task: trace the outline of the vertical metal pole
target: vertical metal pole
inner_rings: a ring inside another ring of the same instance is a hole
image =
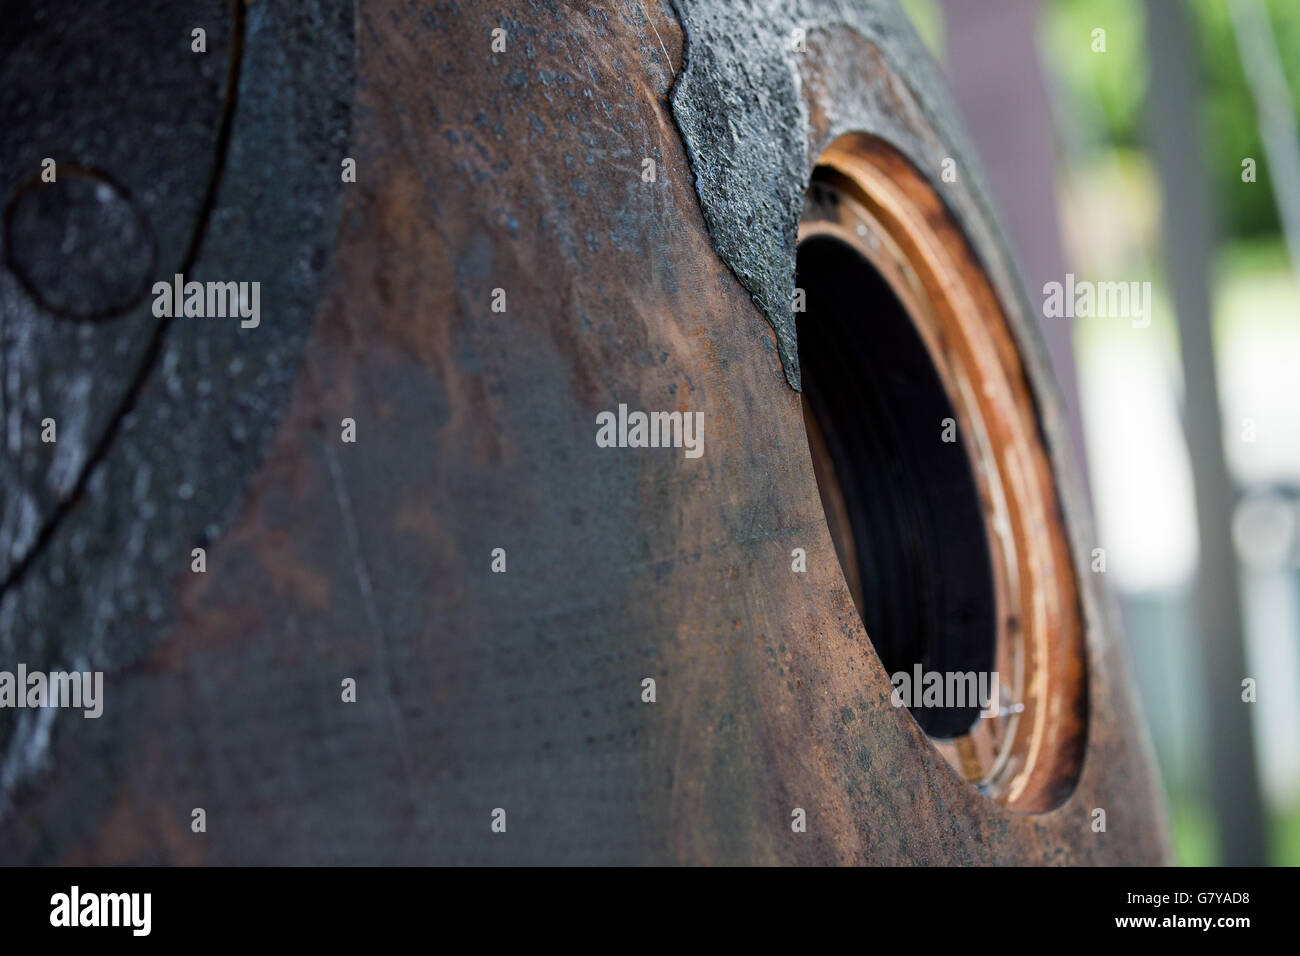
[[[1247,675],[1244,653],[1238,567],[1230,526],[1236,495],[1227,471],[1212,336],[1208,279],[1212,271],[1212,228],[1209,184],[1203,171],[1198,126],[1197,45],[1185,0],[1147,0],[1147,43],[1151,61],[1147,110],[1152,147],[1163,187],[1163,231],[1166,271],[1177,316],[1185,394],[1185,425],[1194,481],[1200,549],[1197,595],[1205,680],[1204,703],[1210,745],[1208,767],[1211,803],[1218,829],[1220,864],[1231,865],[1265,863],[1262,813],[1249,706],[1241,701],[1241,679]]]

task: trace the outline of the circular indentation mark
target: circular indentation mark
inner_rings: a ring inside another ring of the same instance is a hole
[[[4,218],[7,265],[40,306],[56,316],[87,321],[104,320],[124,313],[144,297],[156,264],[156,244],[151,228],[138,212],[126,189],[98,170],[66,164],[59,166],[57,182],[47,183],[35,177],[18,190],[7,205]]]

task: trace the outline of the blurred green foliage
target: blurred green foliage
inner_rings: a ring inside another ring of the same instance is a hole
[[[1145,29],[1160,29],[1159,22],[1146,23],[1145,5],[1137,0],[1048,0],[1043,7],[1043,51],[1047,66],[1059,80],[1069,101],[1061,106],[1099,125],[1087,136],[1108,145],[1144,147],[1146,132],[1144,118],[1147,66]],[[1225,235],[1236,237],[1278,233],[1280,228],[1254,100],[1242,69],[1227,0],[1188,0],[1196,16],[1201,54],[1203,139],[1207,172],[1215,192],[1215,208]],[[1264,0],[1286,77],[1295,116],[1300,124],[1300,3],[1295,0]],[[1257,181],[1252,187],[1241,183],[1242,159],[1256,159]],[[1106,30],[1106,53],[1092,52],[1092,31],[1099,27]]]
[[[901,5],[909,17],[925,45],[936,59],[942,62],[946,45],[945,27],[943,13],[938,0],[901,0]]]
[[[1300,803],[1278,816],[1274,823],[1273,857],[1270,862],[1278,866],[1300,866]]]
[[[1203,805],[1188,799],[1182,799],[1172,796],[1169,805],[1169,819],[1177,863],[1182,866],[1201,867],[1217,865],[1216,837],[1213,818]]]
[[[1146,63],[1144,5],[1136,0],[1048,0],[1042,7],[1042,53],[1048,73],[1064,86],[1065,102],[1058,104],[1068,116],[1076,115],[1099,128],[1087,129],[1087,137],[1104,146],[1142,146],[1142,112],[1146,88]],[[1106,52],[1093,52],[1093,29],[1105,29]]]

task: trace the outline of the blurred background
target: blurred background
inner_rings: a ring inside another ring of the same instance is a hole
[[[1077,455],[1085,461],[1107,581],[1121,608],[1129,655],[1163,775],[1179,863],[1300,865],[1300,136],[1300,1],[1280,0],[902,0],[922,36],[946,71],[1034,302],[1051,280],[1150,281],[1154,300],[1149,328],[1118,318],[1040,318],[1071,418]]]

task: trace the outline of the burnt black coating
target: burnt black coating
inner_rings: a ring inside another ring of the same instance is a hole
[[[956,115],[944,91],[939,70],[895,0],[873,3],[826,0],[674,0],[686,37],[686,63],[672,94],[673,115],[686,144],[703,213],[718,254],[738,277],[774,330],[785,376],[793,389],[801,389],[792,300],[794,289],[796,235],[813,161],[826,144],[811,144],[809,117],[800,65],[821,34],[840,26],[874,42],[911,86],[927,125],[941,134],[934,142],[919,142],[909,116],[896,114],[901,104],[881,100],[862,110],[863,98],[844,97],[837,103],[845,112],[833,118],[833,134],[859,131],[895,134],[894,141],[923,169],[951,154],[939,142],[955,143],[964,168],[970,169],[970,151],[950,118]]]
[[[29,668],[113,670],[145,655],[173,612],[174,580],[189,569],[190,550],[215,538],[232,514],[286,403],[329,264],[344,192],[339,166],[347,151],[355,72],[355,13],[349,0],[263,0],[231,26],[230,48],[239,72],[228,121],[191,130],[184,105],[164,82],[112,104],[123,132],[157,98],[172,105],[171,133],[184,149],[190,177],[174,183],[177,205],[158,220],[175,228],[161,236],[160,280],[186,259],[189,221],[200,215],[187,280],[261,281],[261,323],[244,330],[237,319],[154,319],[148,297],[133,317],[89,326],[43,314],[16,290],[12,276],[0,280],[4,371],[41,359],[60,369],[49,396],[83,396],[86,408],[110,413],[81,425],[73,412],[63,419],[56,448],[78,449],[63,468],[62,506],[36,533],[13,521],[0,527],[0,552],[11,556],[0,592],[0,660],[25,662]],[[0,818],[14,792],[44,761],[52,710],[0,711]],[[75,136],[74,125],[46,129],[47,150],[89,167],[114,167],[122,177],[132,158],[152,169],[161,160],[143,153],[140,141]],[[161,0],[127,6],[133,23],[123,34],[165,63],[177,44],[189,58],[194,9],[179,17]],[[14,20],[27,33],[8,37],[19,48],[38,48],[63,26],[45,4],[46,16]],[[88,84],[122,64],[93,62],[66,71],[88,86],[65,90],[69,110],[103,95]],[[39,333],[19,334],[27,325],[57,329],[69,344],[62,353],[29,357],[24,341],[39,341]],[[225,82],[222,24],[232,7],[214,3],[208,33],[208,51]],[[13,500],[22,476],[0,472],[3,499]],[[24,401],[38,423],[43,403],[6,392],[5,402]],[[132,358],[94,355],[118,339]],[[5,149],[32,149],[5,127]],[[210,208],[202,209],[211,167],[216,173]],[[4,101],[10,114],[27,108],[11,98]]]

